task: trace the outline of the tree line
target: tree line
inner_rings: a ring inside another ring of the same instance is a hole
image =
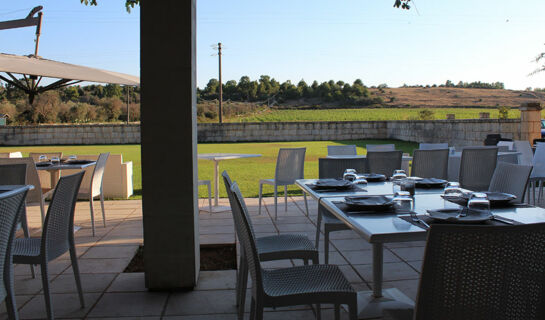
[[[23,91],[8,83],[0,83],[0,114],[8,114],[8,124],[18,125],[48,123],[80,123],[125,121],[127,117],[127,89],[129,93],[129,107],[130,121],[140,121],[140,88],[130,87],[113,84],[80,86],[76,85],[48,91],[37,95],[32,105],[28,101],[28,95]]]

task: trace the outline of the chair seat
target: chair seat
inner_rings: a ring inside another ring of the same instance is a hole
[[[265,294],[272,298],[281,299],[289,303],[297,302],[298,298],[314,302],[331,301],[331,295],[351,295],[356,293],[344,275],[336,265],[309,265],[296,267],[272,270],[263,270],[263,287]],[[282,305],[281,300],[277,305]]]
[[[262,179],[258,182],[261,184],[275,185],[275,179]]]
[[[41,238],[26,238],[22,239],[15,239],[12,254],[13,252],[13,263],[26,263],[38,261],[39,263],[40,259]]]
[[[255,239],[258,252],[262,261],[267,261],[281,259],[311,258],[316,257],[317,259],[318,251],[317,250],[307,236],[302,234],[284,234],[280,235],[268,236]]]

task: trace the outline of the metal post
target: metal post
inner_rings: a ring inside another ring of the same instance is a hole
[[[38,12],[38,22],[36,28],[36,39],[35,50],[35,54],[33,54],[37,57],[38,56],[39,42],[41,31],[41,26],[43,14],[42,12]]]
[[[127,90],[127,116],[126,123],[129,124],[129,115],[130,117],[129,111],[130,95],[129,96],[130,90],[130,86],[126,86]]]
[[[222,116],[223,112],[222,103],[222,75],[221,56],[221,43],[222,42],[218,43],[218,48],[219,68],[219,123],[222,123]]]

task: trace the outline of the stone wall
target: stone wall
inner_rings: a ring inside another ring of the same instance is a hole
[[[91,124],[89,125],[49,125],[27,126],[0,126],[0,145],[16,145],[20,146],[27,145],[44,145],[99,144],[129,144],[140,143],[140,124]]]
[[[353,121],[331,122],[275,122],[253,123],[227,123],[223,124],[205,123],[198,125],[198,142],[298,141],[329,140],[392,139],[420,142],[447,142],[452,146],[480,145],[488,133],[500,133],[506,138],[521,139],[521,119],[504,120],[490,119],[473,119],[471,120],[395,121]],[[92,124],[90,125],[51,125],[29,126],[0,126],[0,145],[52,145],[87,144],[140,144],[140,124]]]

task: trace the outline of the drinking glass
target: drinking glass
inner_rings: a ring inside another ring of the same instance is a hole
[[[443,197],[444,201],[444,208],[449,208],[456,209],[460,207],[458,204],[452,202],[447,200],[449,198],[462,198],[464,194],[463,190],[461,188],[459,183],[457,182],[449,182],[444,189]]]
[[[411,197],[413,197],[415,194],[415,181],[412,179],[405,179],[401,181],[401,190],[409,192]]]
[[[54,165],[59,164],[60,160],[59,157],[55,156],[56,157],[52,157],[51,160],[51,161]]]
[[[395,193],[393,200],[394,204],[396,208],[399,213],[406,213],[410,212],[413,208],[414,201],[409,192],[407,191],[399,191]]]
[[[40,155],[39,158],[39,162],[42,162],[47,161],[47,156],[45,155]]]
[[[364,176],[362,175],[356,175],[356,177],[352,182],[357,185],[366,184],[368,183]]]
[[[407,178],[407,176],[404,170],[395,170],[391,178],[392,182],[393,192],[394,194],[399,191],[401,191],[400,185],[403,180]]]
[[[356,180],[357,176],[356,170],[354,169],[346,169],[343,175],[343,179],[348,181],[352,181]]]
[[[468,203],[468,213],[471,214],[471,212],[480,211],[486,213],[490,213],[490,202],[488,199],[487,194],[479,192],[475,192],[470,195],[470,197]]]
[[[76,160],[77,158],[77,156],[75,155],[72,155],[68,156],[68,159],[71,160]]]

